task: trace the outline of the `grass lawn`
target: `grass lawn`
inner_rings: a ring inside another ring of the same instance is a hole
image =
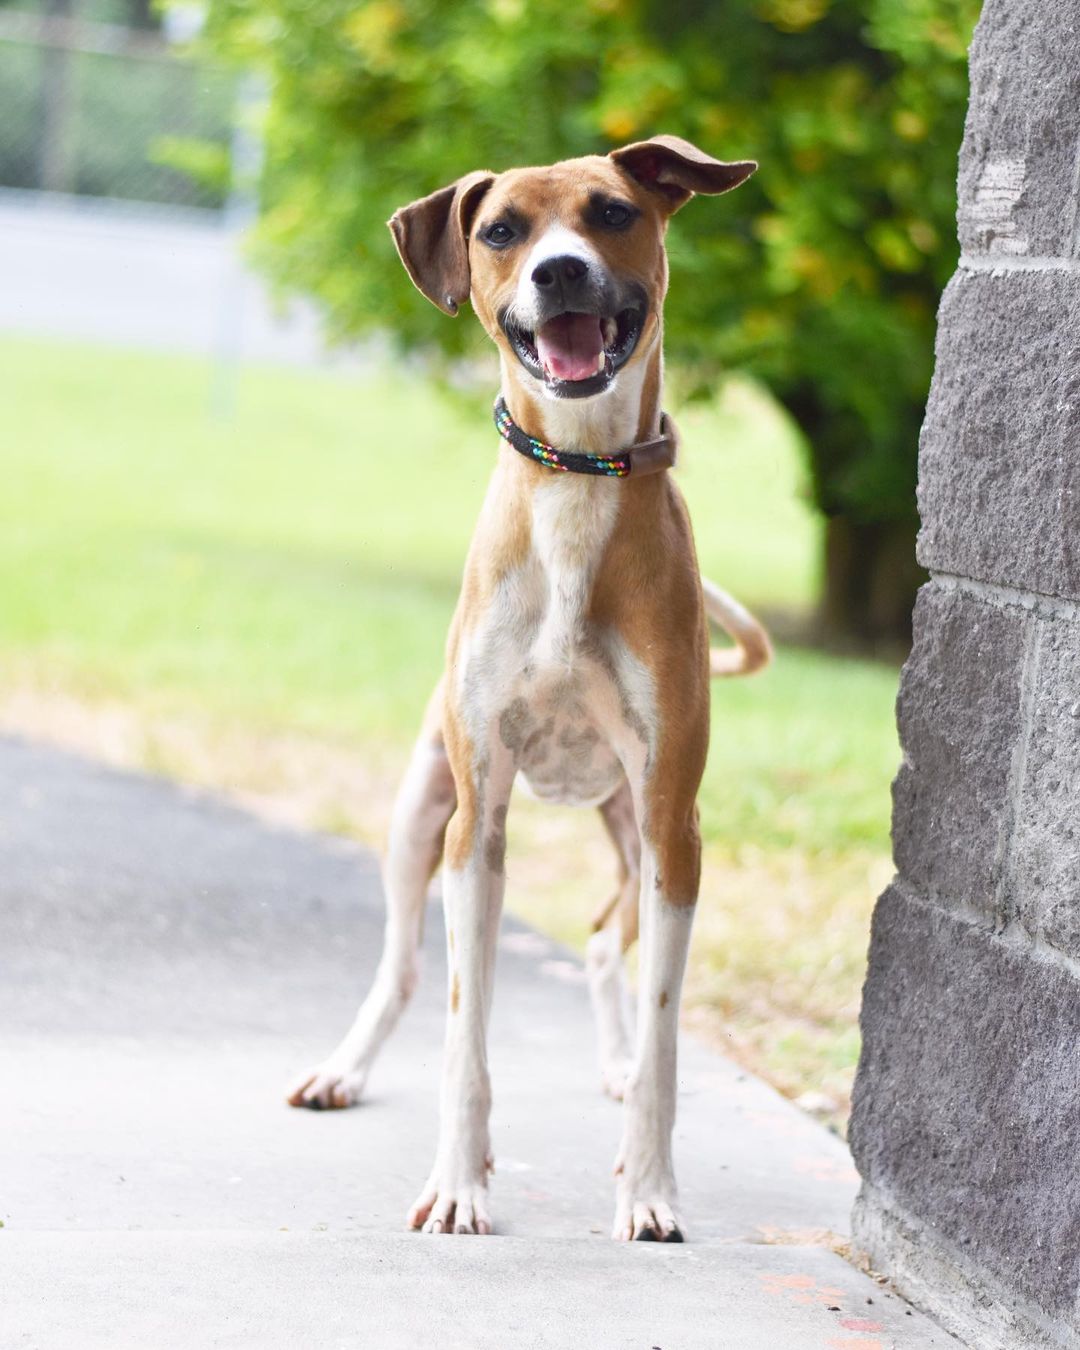
[[[379,840],[392,787],[437,671],[466,544],[496,448],[485,401],[448,398],[414,380],[385,375],[367,381],[311,372],[251,370],[242,375],[232,417],[210,417],[208,367],[198,361],[7,338],[0,342],[0,397],[6,433],[0,441],[0,570],[6,579],[0,614],[0,705],[4,725],[40,732],[185,778],[258,796],[313,823]],[[857,1050],[855,1019],[872,897],[887,874],[888,785],[898,758],[892,715],[897,674],[887,667],[783,648],[774,669],[758,679],[714,685],[713,745],[702,800],[707,873],[690,983],[691,1018],[788,1091],[818,1090],[843,1103]],[[690,500],[704,570],[749,603],[773,611],[805,611],[814,596],[819,525],[801,499],[798,449],[785,422],[753,389],[735,384],[716,407],[681,411],[686,460],[679,477]],[[540,927],[578,944],[609,881],[610,861],[596,824],[580,814],[527,808],[515,811],[508,904]]]

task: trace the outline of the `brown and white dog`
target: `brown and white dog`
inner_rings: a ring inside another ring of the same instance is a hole
[[[664,236],[669,217],[696,193],[722,194],[748,178],[756,164],[719,162],[679,138],[662,136],[601,155],[497,174],[477,171],[397,212],[389,224],[408,272],[424,296],[451,315],[467,297],[500,351],[503,398],[513,422],[529,436],[573,455],[614,457],[635,466],[626,476],[561,471],[502,444],[471,547],[447,648],[447,663],[396,802],[384,871],[387,912],[385,947],[372,989],[339,1047],[289,1093],[292,1106],[341,1107],[357,1102],[373,1059],[414,989],[427,887],[441,859],[449,962],[449,999],[439,1142],[433,1169],[408,1217],[409,1226],[440,1233],[491,1233],[488,1200],[490,1087],[485,1046],[497,932],[503,896],[506,815],[515,778],[543,800],[598,807],[619,855],[620,890],[598,919],[586,953],[605,1088],[625,1101],[624,1131],[616,1167],[615,1238],[682,1241],[671,1155],[679,1001],[701,869],[697,795],[709,739],[709,675],[751,673],[771,657],[766,632],[735,600],[700,578],[686,506],[668,471],[674,435],[662,413],[662,308],[668,282]],[[621,953],[639,935],[642,943],[635,1044],[627,1023]],[[724,626],[737,645],[710,654],[706,615]]]

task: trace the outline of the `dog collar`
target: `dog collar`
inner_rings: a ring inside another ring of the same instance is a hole
[[[500,395],[494,406],[494,421],[499,434],[519,453],[552,469],[569,472],[613,477],[642,476],[662,471],[674,466],[678,445],[678,434],[672,419],[665,413],[661,414],[659,437],[636,443],[611,456],[562,451],[537,438],[529,436],[513,421],[504,399]]]

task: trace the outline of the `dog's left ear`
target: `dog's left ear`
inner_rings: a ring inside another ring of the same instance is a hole
[[[745,181],[758,167],[756,161],[723,162],[713,158],[682,138],[668,135],[659,135],[651,139],[611,151],[609,157],[639,183],[661,195],[672,213],[677,210],[696,193],[715,195],[729,191]]]
[[[400,256],[414,284],[434,304],[448,314],[455,315],[470,293],[470,272],[468,256],[468,235],[478,204],[496,176],[486,171],[475,171],[438,191],[397,210],[388,223]]]

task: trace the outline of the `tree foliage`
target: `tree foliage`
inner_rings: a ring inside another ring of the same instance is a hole
[[[396,260],[384,222],[396,207],[476,167],[499,169],[597,151],[658,131],[677,132],[723,158],[758,158],[761,172],[730,198],[692,204],[676,217],[670,234],[674,284],[667,312],[668,356],[703,387],[723,368],[747,369],[767,382],[808,433],[815,498],[822,509],[860,521],[914,518],[915,447],[931,369],[935,302],[955,263],[955,169],[966,101],[966,47],[980,6],[973,0],[569,0],[213,0],[209,33],[218,50],[267,69],[271,86],[261,247],[267,265],[284,284],[318,296],[338,336],[387,331],[409,346],[432,343],[457,352],[479,341],[475,325],[446,320],[416,295]]]

